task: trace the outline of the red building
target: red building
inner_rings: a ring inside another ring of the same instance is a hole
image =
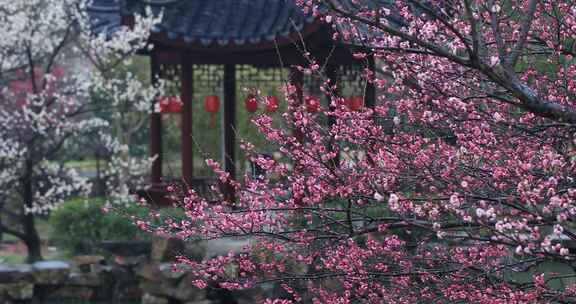
[[[111,0],[94,0],[90,12],[94,18],[94,25],[97,30],[112,32],[121,25],[129,25],[134,22],[133,13],[145,13],[145,5],[150,5],[154,14],[163,11],[163,20],[153,28],[150,39],[152,51],[142,51],[151,58],[151,70],[155,80],[166,75],[165,71],[176,71],[180,77],[180,99],[183,103],[181,113],[182,117],[181,134],[182,180],[185,184],[194,187],[200,187],[206,184],[205,180],[195,177],[192,159],[194,131],[192,127],[193,116],[201,114],[192,113],[192,97],[194,84],[193,68],[203,65],[216,65],[223,73],[222,162],[223,167],[231,176],[236,177],[235,156],[236,139],[235,135],[236,107],[240,100],[236,89],[240,66],[248,65],[261,69],[289,69],[289,81],[299,88],[298,97],[302,101],[302,88],[308,85],[306,77],[294,66],[307,64],[308,60],[304,54],[309,53],[324,67],[326,76],[333,80],[342,79],[350,69],[362,70],[367,67],[373,69],[375,61],[369,56],[362,60],[355,59],[351,53],[362,49],[361,41],[353,45],[333,40],[334,27],[304,12],[291,1],[283,0],[196,0],[192,1],[140,0],[115,1]],[[167,181],[163,180],[162,159],[162,121],[159,113],[152,113],[150,117],[150,154],[159,156],[154,162],[151,169],[151,187],[144,192],[154,199],[161,199]],[[375,92],[373,85],[369,82],[364,86],[364,104],[369,107],[374,106]],[[376,6],[381,2],[364,0],[365,4]],[[351,1],[340,1],[343,5],[354,6]]]

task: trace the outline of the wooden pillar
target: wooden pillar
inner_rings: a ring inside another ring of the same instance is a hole
[[[290,85],[295,86],[294,98],[296,105],[301,105],[304,101],[303,91],[304,77],[303,73],[295,67],[290,67],[289,79]],[[295,138],[302,144],[304,143],[304,134],[298,129],[294,128],[292,131]],[[304,169],[301,164],[294,162],[294,173],[296,177]],[[294,203],[299,206],[303,205],[302,198],[294,197]],[[300,215],[304,211],[298,211]]]
[[[152,185],[161,183],[162,175],[162,121],[161,114],[154,111],[151,112],[149,119],[149,123],[150,131],[149,129],[150,143],[149,152],[151,157],[156,157],[151,166],[151,181]],[[155,54],[153,53],[150,60],[151,68],[151,80],[153,85],[157,85],[159,78],[159,66]]]
[[[193,84],[192,65],[187,55],[183,54],[181,66],[181,100],[183,104],[182,111],[181,144],[182,178],[185,184],[190,187],[192,186],[193,170],[193,150],[192,111],[192,96]]]
[[[339,86],[339,82],[337,70],[337,66],[333,65],[326,65],[326,76],[330,81],[330,85],[336,89],[332,90],[328,90],[325,95],[327,99],[330,112],[334,111],[335,109],[331,102],[331,97],[337,97],[340,95]],[[336,123],[336,118],[332,115],[328,115],[328,128],[332,128]],[[340,157],[339,152],[333,160],[332,167],[338,167],[340,162]],[[328,150],[331,152],[333,151],[332,146],[336,145],[337,141],[331,138],[329,144]]]
[[[375,60],[373,55],[368,56],[368,68],[371,72],[372,70],[372,75],[371,79],[368,80],[366,88],[365,97],[365,105],[367,108],[374,109],[376,101],[376,90],[374,81],[376,77],[375,76]]]
[[[326,66],[326,77],[331,80],[330,81],[330,86],[339,85],[338,80],[337,70],[337,66],[333,65],[330,65]],[[332,106],[331,99],[333,96],[336,97],[339,95],[338,87],[337,86],[335,90],[327,90],[325,95],[328,101],[328,106],[330,111],[334,111],[336,107]],[[332,127],[336,122],[336,120],[334,116],[330,115],[328,118],[328,123],[329,127]]]
[[[376,100],[376,91],[375,82],[376,76],[375,63],[375,59],[372,53],[368,58],[367,63],[367,67],[372,73],[371,79],[367,79],[366,89],[364,99],[365,107],[373,110],[375,108]],[[391,128],[384,126],[384,130],[387,134],[391,134],[393,131],[393,124],[390,124]],[[368,149],[367,154],[372,154],[376,153],[373,147],[369,146]],[[367,161],[372,165],[376,165],[372,157],[367,157]],[[378,116],[374,111],[372,114],[372,119],[377,121]]]
[[[289,80],[291,85],[295,86],[296,90],[294,99],[295,98],[297,105],[299,105],[303,103],[303,73],[295,67],[291,67],[290,70]],[[294,136],[301,142],[302,142],[304,137],[302,133],[298,130],[294,129],[293,132],[294,132]]]
[[[224,67],[224,103],[222,119],[223,126],[222,127],[223,133],[222,138],[223,142],[222,145],[223,149],[222,153],[224,169],[229,174],[232,179],[236,179],[235,154],[235,150],[236,138],[235,134],[236,112],[236,68],[234,64],[226,64]],[[233,202],[234,196],[233,189],[229,186],[222,190],[225,191],[226,199]]]

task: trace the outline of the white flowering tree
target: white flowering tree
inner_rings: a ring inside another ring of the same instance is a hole
[[[157,88],[151,88],[146,84],[150,81],[138,75],[133,70],[138,67],[130,66],[116,69],[112,72],[102,73],[96,77],[107,76],[98,80],[99,86],[94,88],[93,93],[96,97],[100,107],[108,105],[106,109],[102,111],[108,118],[114,132],[105,137],[101,136],[97,139],[107,153],[103,155],[109,162],[103,177],[109,202],[118,203],[132,202],[130,189],[139,188],[145,186],[143,177],[149,170],[152,159],[139,157],[135,157],[130,150],[135,135],[139,133],[148,121],[148,112],[150,108],[150,102],[156,94],[163,90],[164,84],[160,80]],[[130,65],[130,59],[123,64]]]
[[[157,20],[153,17],[136,16],[135,27],[123,28],[113,33],[95,35],[91,33],[91,24],[86,9],[89,4],[87,0],[36,0],[20,1],[0,0],[0,85],[2,89],[0,93],[0,203],[2,218],[0,222],[0,232],[9,233],[23,240],[28,249],[28,262],[42,259],[40,241],[34,222],[36,215],[50,212],[68,197],[90,192],[89,182],[56,160],[59,153],[68,141],[86,134],[101,136],[113,159],[126,150],[115,138],[110,136],[109,122],[89,114],[94,108],[90,96],[96,90],[106,90],[110,107],[129,100],[133,106],[127,111],[147,111],[152,97],[158,92],[155,88],[146,87],[130,74],[111,74],[114,68],[126,62],[136,51],[146,46],[150,28]],[[111,171],[111,174],[131,174],[124,169]],[[133,160],[116,161],[119,166],[123,163],[134,164]],[[109,179],[123,182],[126,177]]]

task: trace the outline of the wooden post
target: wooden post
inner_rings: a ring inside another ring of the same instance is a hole
[[[296,105],[300,105],[304,102],[303,89],[303,73],[295,67],[290,68],[289,80],[290,84],[295,87],[294,100],[295,98]],[[296,139],[302,144],[304,143],[304,135],[301,131],[297,129],[293,129],[292,131]],[[295,162],[294,167],[294,172],[297,176],[304,168]],[[303,206],[301,198],[294,197],[295,205]],[[303,210],[299,210],[299,214],[302,214]]]
[[[376,101],[376,90],[374,81],[375,77],[375,60],[373,55],[368,56],[368,67],[373,74],[372,79],[368,80],[366,88],[365,97],[365,105],[367,108],[374,109]]]
[[[151,182],[153,186],[161,183],[162,175],[162,125],[161,114],[153,111],[150,115],[149,122],[150,120],[150,148],[149,153],[151,157],[156,157],[152,163],[151,172]],[[151,80],[153,85],[158,84],[159,74],[159,66],[155,54],[153,53],[150,60],[151,68]],[[156,100],[152,106],[154,107]]]
[[[192,110],[192,94],[193,84],[192,65],[187,54],[183,54],[181,66],[181,100],[183,104],[182,110],[181,147],[182,175],[182,179],[186,186],[191,187],[192,185],[193,171],[193,154],[192,149],[193,149]]]
[[[295,95],[296,103],[300,106],[303,102],[303,73],[295,67],[291,67],[290,70],[289,80],[291,85],[295,86],[296,90]],[[293,130],[294,136],[301,142],[303,142],[303,137],[304,139],[303,133],[298,130],[294,129],[296,130]]]
[[[236,141],[235,134],[236,110],[236,69],[234,64],[226,64],[224,67],[224,103],[222,119],[223,119],[223,134],[222,139],[223,153],[222,153],[224,169],[229,174],[232,179],[236,179],[235,156],[235,145]],[[234,195],[232,187],[226,187],[224,190],[227,200],[231,202],[234,200]]]
[[[338,80],[337,70],[337,66],[333,65],[327,65],[326,68],[326,77],[331,80],[330,81],[330,86],[339,85]],[[325,95],[328,101],[329,110],[334,112],[335,108],[331,104],[331,100],[332,96],[338,97],[337,96],[339,95],[339,91],[337,87],[335,90],[328,90]],[[328,122],[329,126],[330,126],[334,125],[336,121],[334,117],[330,116],[329,118],[328,116]]]
[[[365,107],[374,110],[376,101],[376,91],[375,82],[376,76],[374,55],[372,53],[368,58],[367,67],[372,73],[371,79],[367,79],[366,88],[364,99]],[[368,157],[367,160],[371,165],[375,165],[373,159],[370,157]],[[374,147],[369,147],[367,152],[372,153],[376,153],[373,148]],[[377,115],[373,111],[372,118],[373,120],[377,119]]]
[[[337,97],[340,95],[339,86],[339,82],[337,70],[337,66],[333,65],[326,65],[326,75],[329,80],[330,78],[330,85],[336,89],[332,90],[328,90],[325,95],[327,100],[328,100],[328,104],[330,112],[334,111],[336,108],[332,105],[331,100],[332,97]],[[336,118],[331,114],[328,118],[328,128],[332,128],[336,123]],[[334,168],[338,168],[340,161],[340,157],[339,152],[333,160],[332,164]],[[332,138],[329,143],[328,151],[333,152],[332,146],[338,143]]]

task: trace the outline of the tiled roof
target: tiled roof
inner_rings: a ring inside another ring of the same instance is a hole
[[[89,11],[93,17],[93,25],[95,31],[112,33],[121,25],[121,14],[125,15],[134,12],[143,12],[145,5],[149,5],[155,14],[163,11],[162,22],[152,29],[152,33],[163,33],[169,40],[181,40],[188,44],[197,43],[207,46],[214,44],[225,46],[233,43],[237,45],[252,44],[273,40],[301,30],[315,19],[310,15],[306,16],[292,1],[286,0],[152,0],[145,1],[140,0],[94,0]]]
[[[121,16],[137,12],[144,13],[147,5],[155,15],[163,12],[162,22],[152,29],[152,34],[160,34],[170,40],[178,40],[188,44],[200,44],[204,46],[219,46],[255,44],[266,42],[300,31],[315,20],[311,14],[306,15],[295,5],[294,0],[92,0],[92,4],[89,10],[95,31],[113,33],[121,24]],[[362,6],[374,9],[381,7],[396,8],[392,0],[335,0],[336,5],[350,12],[355,12]],[[363,45],[370,38],[375,38],[374,33],[364,25],[360,25],[355,28],[362,38],[356,38],[354,44]],[[393,14],[387,18],[394,24],[399,26],[402,22],[398,15]],[[335,28],[339,31],[350,31],[349,25],[343,24],[337,24]]]
[[[105,33],[110,34],[116,31],[120,27],[121,23],[120,4],[119,6],[118,0],[94,0],[91,4],[88,9],[88,13],[90,18],[91,23],[91,27],[92,32],[97,33]]]

